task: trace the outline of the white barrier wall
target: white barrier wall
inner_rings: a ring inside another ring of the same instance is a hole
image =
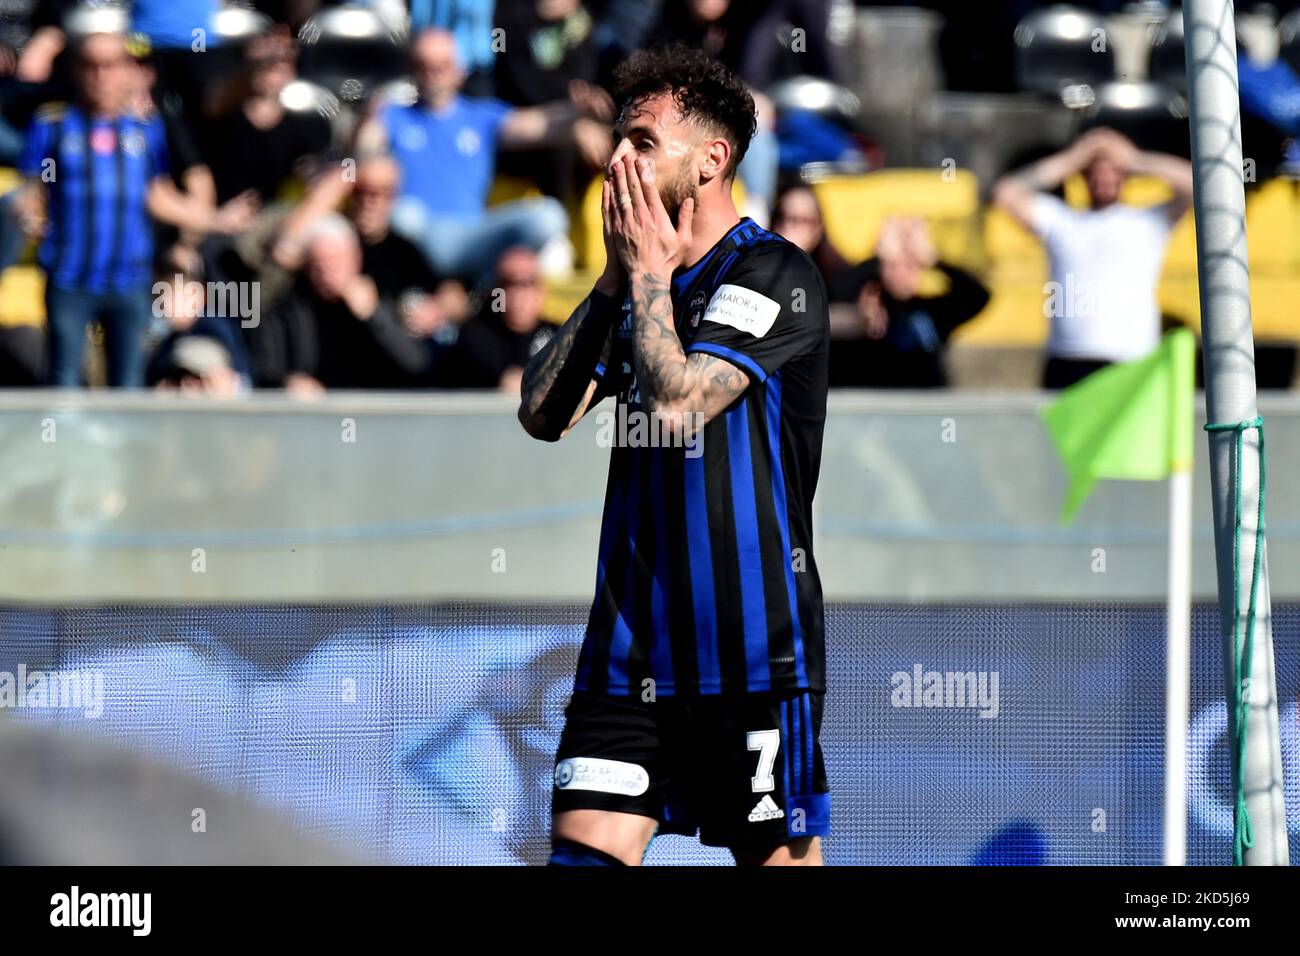
[[[599,445],[597,423],[588,419],[559,445],[528,440],[514,419],[514,403],[495,395],[408,396],[343,394],[308,403],[274,395],[223,403],[140,394],[0,392],[0,601],[43,604],[82,602],[419,602],[460,599],[589,601],[608,451]],[[1037,414],[1047,395],[847,393],[832,395],[819,493],[817,557],[829,601],[1159,600],[1164,590],[1166,490],[1163,483],[1103,482],[1070,529],[1056,523],[1066,481]],[[1300,497],[1297,492],[1300,400],[1287,396],[1261,400],[1269,458],[1268,531],[1273,600],[1299,600]],[[1215,599],[1204,433],[1197,435],[1195,597]]]

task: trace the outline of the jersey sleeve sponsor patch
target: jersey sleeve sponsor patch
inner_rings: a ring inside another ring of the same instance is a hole
[[[703,316],[703,321],[726,325],[760,338],[766,335],[773,325],[780,311],[779,303],[759,293],[741,286],[723,283],[715,292]]]

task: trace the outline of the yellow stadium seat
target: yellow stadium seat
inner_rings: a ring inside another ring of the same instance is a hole
[[[488,206],[496,205],[521,199],[541,197],[542,193],[535,183],[530,180],[502,174],[498,174],[494,179],[488,198]]]
[[[1292,271],[1300,267],[1300,234],[1300,211],[1297,207],[1296,186],[1291,180],[1279,179],[1270,180],[1246,195],[1246,225],[1249,262],[1252,269],[1272,269]]]
[[[570,210],[570,239],[575,251],[575,263],[578,269],[598,274],[604,266],[604,247],[601,202],[603,177],[597,176],[592,179],[583,195],[578,211]],[[733,183],[732,195],[736,207],[743,212],[746,194],[738,178]]]
[[[1164,265],[1164,274],[1169,275],[1196,277],[1197,269],[1195,226],[1194,216],[1190,211],[1174,226],[1169,238]]]
[[[1002,209],[990,205],[984,218],[984,242],[986,255],[995,271],[1016,276],[1046,274],[1046,254],[1038,238]]]
[[[23,325],[43,325],[45,321],[44,292],[45,281],[43,272],[34,265],[16,265],[0,273],[0,325],[10,326]]]
[[[871,255],[885,219],[892,216],[919,216],[936,227],[941,223],[972,222],[978,208],[978,184],[974,174],[966,170],[949,171],[936,169],[899,169],[881,171],[855,176],[832,177],[812,184],[822,209],[829,240],[849,261],[859,261]],[[949,252],[936,234],[936,242],[946,257]]]
[[[590,182],[582,198],[578,216],[571,215],[571,241],[575,251],[575,263],[578,268],[596,272],[604,268],[603,222],[601,205],[603,177],[595,176]]]

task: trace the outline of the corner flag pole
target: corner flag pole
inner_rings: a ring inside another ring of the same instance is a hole
[[[1288,851],[1266,554],[1261,504],[1263,430],[1258,418],[1245,230],[1245,211],[1234,10],[1231,0],[1184,0],[1184,26],[1189,98],[1207,416],[1210,424],[1209,443],[1217,574],[1228,708],[1228,730],[1234,786],[1234,856],[1247,865],[1288,865]],[[1243,696],[1244,726],[1233,703]]]
[[[1190,702],[1191,563],[1192,475],[1191,463],[1174,461],[1169,480],[1169,533],[1166,665],[1165,779],[1163,829],[1163,865],[1182,866],[1186,864],[1187,790],[1187,754]]]

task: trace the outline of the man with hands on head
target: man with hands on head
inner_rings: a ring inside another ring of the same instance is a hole
[[[603,185],[602,208],[607,264],[589,296],[525,369],[519,419],[533,438],[556,441],[606,396],[616,398],[620,420],[650,422],[613,441],[598,559],[597,585],[556,761],[553,795],[553,865],[620,865],[640,862],[656,830],[699,835],[706,845],[725,846],[743,864],[820,864],[820,837],[829,831],[829,793],[818,738],[825,687],[822,597],[811,545],[811,503],[819,468],[827,389],[828,325],[825,288],[813,262],[799,248],[736,214],[731,184],[756,126],[753,100],[742,82],[705,54],[680,46],[636,53],[616,73],[619,142]]]
[[[1190,163],[1177,156],[1140,151],[1129,139],[1112,130],[1097,127],[1068,148],[1001,179],[994,187],[992,201],[1042,240],[1049,257],[1050,280],[1045,308],[1052,322],[1042,386],[1062,389],[1108,364],[1141,358],[1156,347],[1161,329],[1156,291],[1170,232],[1192,204],[1192,171]],[[1166,182],[1173,195],[1167,202],[1151,207],[1136,207],[1119,201],[1124,181],[1132,175],[1152,176]],[[1077,210],[1050,193],[1075,173],[1083,173],[1092,208]]]

